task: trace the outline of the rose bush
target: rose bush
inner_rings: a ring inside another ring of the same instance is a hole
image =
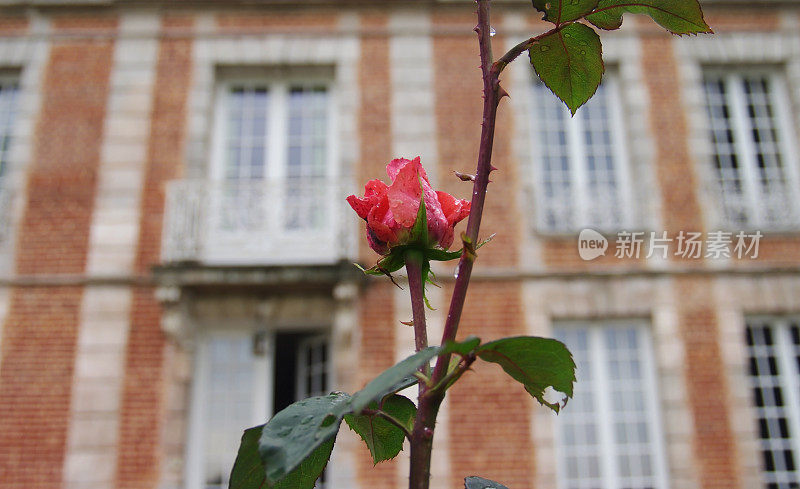
[[[380,180],[371,180],[365,186],[364,198],[351,194],[346,200],[360,217],[366,221],[367,237],[370,247],[379,254],[386,255],[396,246],[410,244],[419,239],[412,231],[416,220],[423,194],[427,221],[427,243],[420,243],[423,247],[447,250],[454,241],[454,226],[470,214],[470,201],[455,198],[446,192],[436,191],[431,186],[419,157],[412,160],[401,158],[392,160],[386,168],[391,181],[388,185]]]

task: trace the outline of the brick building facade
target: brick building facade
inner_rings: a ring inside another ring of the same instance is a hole
[[[319,2],[0,1],[0,489],[218,488],[225,484],[241,431],[300,396],[337,389],[351,392],[413,350],[407,293],[382,280],[365,280],[349,263],[375,261],[344,198],[368,179],[382,177],[389,158],[421,156],[435,184],[463,198],[472,190],[451,173],[473,169],[482,107],[472,2],[451,0]],[[793,1],[706,1],[703,8],[716,36],[671,37],[646,18],[628,15],[621,31],[602,34],[607,71],[601,92],[571,120],[536,81],[525,58],[512,65],[502,79],[512,98],[501,103],[493,173],[482,230],[498,236],[480,252],[460,331],[487,339],[522,334],[557,336],[571,346],[579,363],[577,395],[558,420],[494,367],[481,365],[452,390],[443,408],[435,442],[433,488],[462,488],[464,475],[476,474],[502,481],[510,488],[788,489],[800,486],[800,134],[800,5]],[[327,488],[403,488],[407,476],[404,458],[374,467],[357,437],[343,428],[324,480]],[[493,12],[495,55],[545,28],[527,1],[496,1]],[[436,339],[453,281],[451,264],[436,268],[443,288],[432,290],[431,337]],[[578,233],[588,227],[610,240],[605,255],[586,262],[578,254]],[[624,256],[625,232],[642,232],[641,253]],[[700,233],[701,252],[686,253],[691,233]],[[757,235],[758,251],[736,246]]]

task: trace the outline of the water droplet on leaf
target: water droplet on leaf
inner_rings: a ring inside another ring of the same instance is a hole
[[[546,3],[545,5],[545,9],[548,10],[550,10],[552,8],[552,4],[550,3]]]
[[[581,50],[580,53],[581,55],[585,55],[587,54],[586,50]]]

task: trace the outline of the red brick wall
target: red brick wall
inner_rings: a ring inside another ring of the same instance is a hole
[[[117,468],[118,488],[154,488],[158,486],[162,453],[161,446],[161,430],[165,405],[165,338],[161,328],[161,310],[151,287],[140,287],[133,290],[130,330],[125,362],[125,380],[123,385],[119,442],[121,450]],[[166,36],[160,41],[153,98],[149,144],[142,195],[139,235],[135,261],[135,271],[139,274],[148,275],[151,267],[159,262],[161,231],[164,209],[164,194],[166,182],[180,176],[184,155],[187,95],[189,90],[192,58],[192,39]],[[185,32],[193,27],[192,18],[166,16],[162,22],[162,29],[167,34]]]
[[[377,279],[371,281],[362,295],[358,305],[361,336],[359,347],[360,356],[358,389],[395,363],[395,334],[397,327],[394,318],[394,286],[386,279]],[[360,487],[371,488],[391,489],[396,486],[397,474],[397,460],[383,462],[374,467],[367,447],[362,442],[356,452],[356,471]]]
[[[463,487],[463,477],[470,475],[477,475],[501,482],[508,487],[516,489],[532,489],[535,450],[530,437],[530,428],[533,406],[530,397],[521,385],[507,376],[499,367],[480,361],[448,392],[449,406],[450,457],[453,468],[450,487]],[[525,334],[521,289],[518,282],[474,282],[470,284],[466,305],[459,330],[459,336],[478,335],[484,342],[504,337]],[[445,296],[449,298],[453,286],[447,286]]]
[[[779,29],[780,25],[780,17],[778,13],[774,11],[764,11],[764,9],[735,9],[727,8],[723,10],[708,8],[704,12],[705,21],[712,27],[716,34],[724,34],[732,32],[749,31],[775,31]]]
[[[73,38],[54,41],[44,73],[41,110],[35,132],[34,152],[28,178],[27,200],[18,235],[16,272],[21,275],[62,274],[82,274],[85,267],[91,218],[94,201],[113,48],[113,41]],[[72,379],[83,287],[19,287],[12,290],[10,308],[3,331],[0,371],[0,487],[27,489],[60,487],[69,421]],[[63,17],[53,20],[55,32],[107,32],[116,29],[115,19],[91,17],[74,18]]]
[[[27,31],[29,24],[27,17],[10,15],[5,15],[0,18],[0,36],[20,35],[24,35]]]
[[[306,32],[312,31],[331,30],[337,25],[338,15],[331,13],[288,12],[280,11],[266,14],[262,12],[244,12],[224,13],[217,15],[217,25],[221,31],[235,32],[245,30],[256,30],[265,31],[270,29],[295,30]]]
[[[694,420],[694,459],[697,466],[700,483],[703,489],[735,489],[741,487],[740,475],[738,470],[737,443],[731,428],[730,407],[730,396],[727,386],[716,315],[713,306],[713,281],[708,278],[696,278],[682,277],[676,279],[675,288],[678,292],[676,300],[679,305],[680,330],[686,351],[685,366],[687,385],[687,395]]]
[[[655,140],[655,166],[663,208],[662,215],[664,229],[673,237],[680,231],[703,231],[701,209],[698,199],[698,189],[697,178],[694,171],[694,163],[689,152],[687,123],[681,102],[680,83],[671,38],[666,34],[641,38],[644,81],[647,86],[650,97],[650,128]]]

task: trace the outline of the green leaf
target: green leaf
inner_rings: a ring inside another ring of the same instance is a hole
[[[405,438],[405,432],[397,426],[375,413],[357,415],[346,415],[344,419],[350,428],[358,434],[364,440],[372,455],[374,464],[396,457],[402,449]],[[380,410],[391,416],[402,424],[409,433],[412,429],[416,413],[416,407],[412,401],[403,396],[395,394],[384,399]],[[376,412],[379,408],[378,402],[372,402],[368,407]]]
[[[300,465],[273,486],[274,489],[313,489],[317,480],[320,476],[325,468],[330,458],[335,442],[335,435],[317,447],[307,458],[302,461]]]
[[[663,27],[674,34],[712,33],[711,29],[704,20],[701,8],[697,0],[600,0],[594,13],[586,16],[587,20],[599,28],[609,30],[617,29],[621,26],[623,14],[627,12],[646,14]]]
[[[466,356],[474,352],[480,344],[480,338],[474,336],[470,336],[461,342],[447,341],[442,348],[442,354],[457,353],[463,356]]]
[[[508,489],[507,487],[499,483],[483,478],[475,476],[470,476],[465,478],[465,489]]]
[[[267,482],[270,488],[297,468],[309,457],[319,455],[318,447],[334,439],[338,431],[343,416],[349,412],[350,396],[344,393],[334,393],[327,396],[313,397],[296,402],[278,413],[264,426],[259,442],[259,451],[265,470]]]
[[[258,489],[264,486],[265,478],[265,473],[258,449],[258,443],[261,436],[264,424],[256,427],[245,430],[241,440],[240,446],[231,473],[229,481],[229,489]]]
[[[529,49],[530,60],[536,72],[545,85],[568,106],[572,114],[595,93],[600,83],[604,69],[600,38],[590,27],[579,23],[573,23],[542,38]]]
[[[266,476],[258,448],[264,425],[245,430],[229,481],[229,489],[261,489],[266,487]],[[276,489],[312,489],[327,463],[334,445],[334,437],[320,446],[295,469],[273,486]]]
[[[407,358],[383,372],[377,377],[370,382],[360,391],[353,395],[350,404],[353,412],[358,414],[371,403],[379,401],[384,397],[395,392],[398,385],[406,381],[408,377],[414,375],[417,370],[424,365],[428,364],[430,360],[437,356],[440,350],[440,347],[428,347]]]
[[[538,10],[545,13],[544,20],[557,24],[560,24],[578,19],[592,11],[598,5],[598,0],[532,0],[533,6]]]
[[[542,404],[559,413],[561,406],[557,403],[550,403],[544,399],[544,390],[549,387],[563,393],[570,399],[573,395],[573,384],[575,380],[575,364],[571,354],[564,344],[554,339],[535,337],[512,337],[498,340],[484,344],[477,349],[476,354],[480,359],[500,365],[506,373],[523,385],[527,392]]]

